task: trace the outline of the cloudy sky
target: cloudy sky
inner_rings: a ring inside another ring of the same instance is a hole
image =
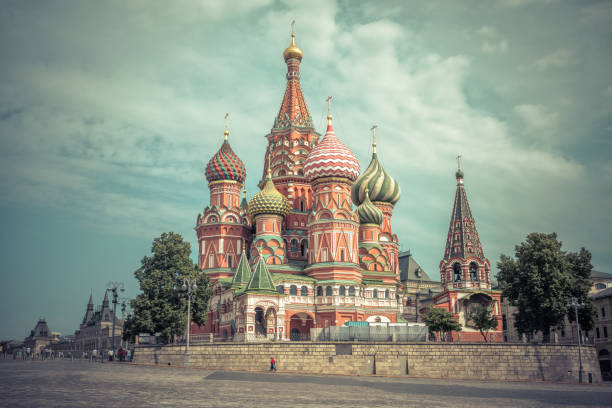
[[[302,86],[315,126],[323,133],[326,95],[332,95],[335,132],[357,155],[365,169],[370,159],[370,125],[378,124],[378,153],[387,171],[399,181],[403,191],[392,223],[404,250],[410,249],[428,274],[437,280],[455,189],[455,156],[462,154],[468,194],[486,255],[495,265],[501,253],[510,254],[529,232],[557,232],[566,250],[591,249],[596,270],[612,273],[612,158],[612,2],[600,1],[509,0],[487,1],[283,1],[275,0],[215,1],[4,1],[0,11],[0,245],[1,264],[0,307],[3,312],[0,338],[24,338],[40,316],[46,318],[52,330],[70,334],[79,326],[91,290],[99,304],[108,281],[124,281],[128,298],[138,293],[133,273],[150,249],[152,239],[163,231],[178,231],[196,247],[194,224],[198,213],[208,204],[208,192],[202,170],[223,139],[224,112],[230,112],[231,145],[247,166],[247,189],[252,196],[262,171],[265,140],[281,101],[286,82],[282,52],[289,42],[290,21],[296,19],[296,43],[303,49]]]

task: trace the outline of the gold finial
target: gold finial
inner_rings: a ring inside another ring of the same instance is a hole
[[[371,129],[370,129],[372,132],[372,143],[373,153],[376,153],[376,127],[377,129],[378,125],[372,125]]]
[[[297,59],[301,61],[303,54],[302,50],[295,44],[295,33],[294,29],[295,23],[294,19],[291,24],[291,43],[288,48],[284,50],[283,56],[286,61],[290,59]]]
[[[246,188],[244,189],[243,190],[243,199],[247,199],[246,198],[247,191]]]
[[[229,132],[228,127],[228,121],[229,113],[226,113],[225,116],[225,123],[224,140],[227,141],[228,139]]]
[[[267,157],[268,165],[267,174],[267,178],[270,178],[271,180],[271,164],[270,153],[268,153]]]
[[[243,253],[246,253],[246,242],[244,238],[242,238],[242,245]],[[246,190],[245,191],[246,193]]]
[[[331,113],[331,102],[332,96],[328,96],[326,99],[326,101],[328,105],[328,116],[327,114],[328,125],[331,125],[332,116]]]
[[[460,160],[462,156],[460,155],[459,154],[456,158],[457,160],[458,170],[461,170],[461,164]]]

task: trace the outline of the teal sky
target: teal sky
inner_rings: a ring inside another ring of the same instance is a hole
[[[501,0],[497,1],[231,1],[3,1],[0,12],[0,218],[2,338],[24,338],[40,316],[46,318],[51,329],[70,334],[79,327],[91,289],[99,305],[108,281],[124,281],[130,298],[138,292],[133,274],[155,237],[166,230],[180,233],[196,247],[194,225],[198,213],[209,203],[203,168],[222,142],[225,112],[230,112],[230,143],[247,167],[247,187],[250,198],[262,173],[265,139],[280,105],[286,82],[282,52],[289,42],[290,21],[296,19],[296,41],[304,52],[301,84],[316,127],[323,134],[326,95],[333,95],[334,127],[339,138],[356,153],[364,170],[370,158],[370,125],[378,124],[378,154],[386,170],[401,183],[402,197],[395,209],[393,227],[404,250],[410,250],[429,275],[437,279],[455,192],[455,156],[462,153],[466,187],[486,256],[494,266],[502,253],[510,254],[529,232],[557,232],[566,250],[590,249],[596,270],[612,273],[612,158],[612,1]]]

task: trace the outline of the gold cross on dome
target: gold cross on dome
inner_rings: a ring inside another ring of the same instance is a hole
[[[460,155],[459,155],[455,158],[457,159],[458,169],[461,170],[461,164],[460,160],[462,156]]]
[[[326,101],[328,105],[328,115],[332,114],[331,113],[331,102],[332,96],[328,96],[326,99]]]
[[[376,153],[376,130],[378,126],[379,125],[372,125],[371,129],[370,129],[372,132],[372,141],[373,153]]]
[[[293,20],[291,24],[291,36],[293,37],[295,36],[294,31],[295,22],[297,21]]]

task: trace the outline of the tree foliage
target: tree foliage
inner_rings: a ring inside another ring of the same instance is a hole
[[[450,311],[432,306],[429,306],[423,314],[422,318],[430,332],[438,332],[441,341],[446,341],[449,339],[448,334],[452,331],[462,331],[462,326]]]
[[[175,336],[184,332],[187,319],[186,313],[187,301],[181,287],[184,278],[195,278],[198,286],[192,305],[192,320],[199,325],[205,324],[206,320],[207,304],[211,292],[207,278],[192,261],[190,257],[191,249],[189,243],[184,241],[181,235],[171,232],[167,232],[154,239],[150,256],[145,256],[141,261],[141,267],[135,271],[135,276],[139,283],[141,292],[130,304],[133,310],[132,316],[125,323],[124,338],[134,339],[138,333],[160,333],[161,340],[165,343],[170,342]]]
[[[568,305],[573,296],[586,305],[580,311],[579,319],[583,330],[590,330],[594,323],[594,309],[588,294],[590,283],[589,279],[592,268],[590,261],[591,253],[583,247],[579,253],[566,253],[561,249],[562,243],[558,241],[556,233],[549,234],[541,233],[530,233],[524,242],[515,247],[515,259],[502,254],[497,266],[499,270],[498,277],[504,296],[514,305],[518,306],[518,311],[515,315],[515,326],[520,333],[532,334],[537,331],[541,331],[545,342],[549,341],[551,328],[563,328],[566,315],[573,321]]]
[[[491,310],[489,308],[482,306],[476,306],[470,314],[469,318],[473,323],[474,327],[478,329],[483,337],[484,341],[487,342],[486,333],[490,330],[497,328],[498,322],[494,315],[493,317]]]

